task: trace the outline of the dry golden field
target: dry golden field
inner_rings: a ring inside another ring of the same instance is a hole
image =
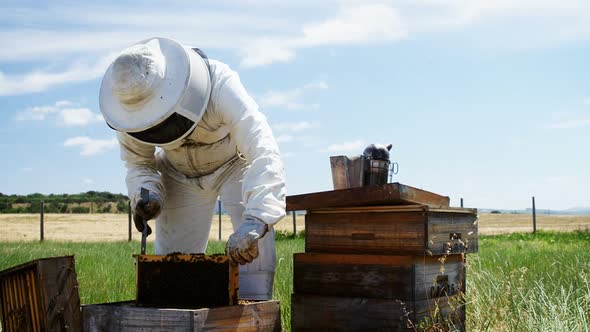
[[[44,234],[45,240],[70,241],[124,241],[128,239],[128,220],[126,214],[45,214]],[[0,241],[36,241],[40,239],[39,214],[0,214]],[[479,221],[479,233],[484,235],[517,232],[532,232],[532,216],[522,214],[481,214]],[[537,228],[541,230],[561,231],[590,230],[590,216],[548,215],[539,215],[537,219]],[[293,232],[292,216],[289,214],[274,227],[278,230]],[[228,215],[222,215],[222,239],[227,239],[232,230]],[[218,239],[218,216],[214,215],[210,233],[210,239]],[[297,215],[297,231],[304,230],[304,215]],[[133,240],[140,240],[140,234],[133,228]],[[154,236],[150,236],[148,240],[153,241]]]
[[[124,241],[128,239],[128,214],[44,214],[44,238],[48,240],[69,241]],[[40,216],[36,214],[0,214],[0,241],[35,241],[40,239]],[[229,216],[222,214],[222,239],[226,240],[232,232],[232,228]],[[290,214],[276,225],[275,229],[293,231],[292,217]],[[218,239],[219,225],[218,215],[215,215],[212,220],[210,239]],[[297,217],[297,232],[303,229],[304,220],[302,216]],[[141,235],[132,225],[132,239],[137,240],[141,239]],[[150,236],[147,241],[153,241],[155,236]],[[153,221],[148,222],[154,230]]]

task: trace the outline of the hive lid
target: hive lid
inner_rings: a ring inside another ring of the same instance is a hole
[[[356,206],[397,205],[413,205],[418,204],[449,207],[449,197],[440,195],[427,191],[399,183],[390,183],[379,186],[368,186],[353,188],[320,192],[289,196],[286,198],[288,211],[307,210],[322,208]]]

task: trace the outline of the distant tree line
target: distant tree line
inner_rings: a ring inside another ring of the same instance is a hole
[[[44,213],[128,213],[128,196],[106,192],[88,191],[88,192],[76,194],[54,194],[44,195],[39,193],[35,193],[27,195],[7,195],[0,193],[0,213],[39,213],[42,200],[44,203]]]

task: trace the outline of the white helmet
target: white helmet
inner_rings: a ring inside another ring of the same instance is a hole
[[[174,145],[192,132],[203,115],[208,105],[211,89],[210,75],[207,62],[199,53],[170,39],[156,37],[141,41],[124,50],[113,62],[106,71],[101,84],[99,102],[101,111],[108,125],[115,130],[127,133],[136,139],[147,144],[161,146]]]

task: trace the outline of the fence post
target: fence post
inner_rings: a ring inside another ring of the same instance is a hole
[[[294,211],[292,211],[293,227],[293,231],[295,237],[297,235],[296,222],[296,212]]]
[[[128,241],[131,241],[132,239],[132,223],[131,206],[131,201],[128,201]]]
[[[44,241],[44,201],[41,201],[40,206],[40,241]]]
[[[218,206],[219,224],[218,237],[219,241],[221,241],[222,233],[221,228],[222,230],[222,217],[221,206],[221,202],[222,201],[218,200]]]
[[[535,196],[533,196],[533,234],[536,233],[537,233],[537,212],[535,208]]]
[[[460,207],[463,208],[464,207],[463,202],[463,198],[460,198]]]

